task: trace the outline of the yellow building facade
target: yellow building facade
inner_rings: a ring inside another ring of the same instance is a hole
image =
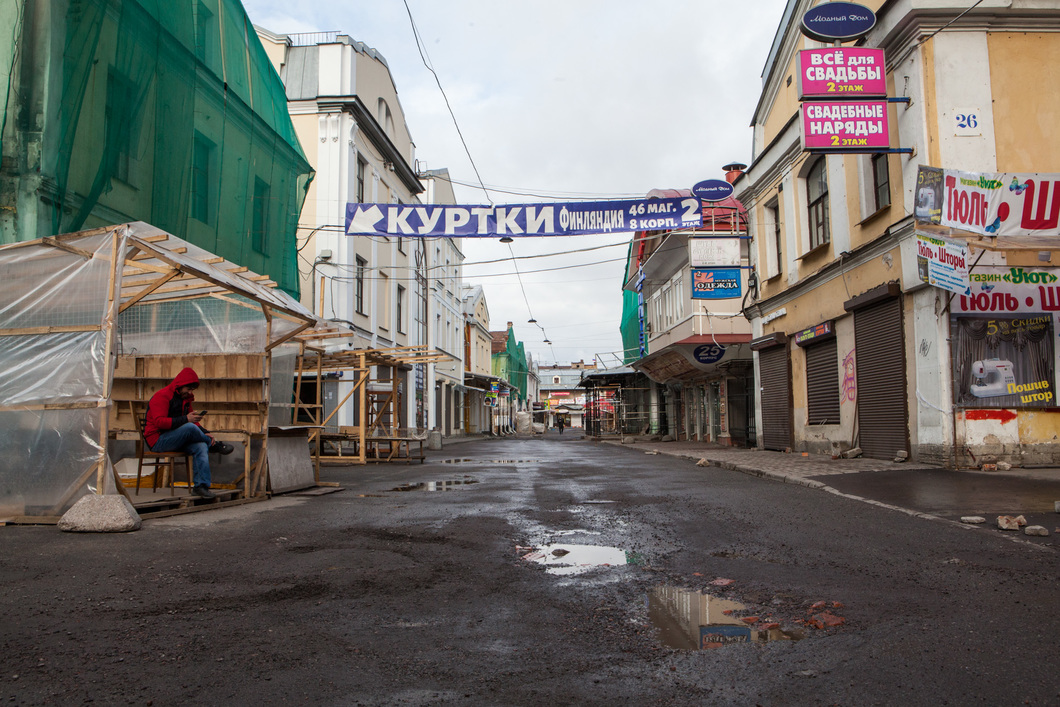
[[[876,24],[862,39],[841,45],[884,50],[890,151],[817,154],[804,150],[799,95],[799,51],[830,46],[804,36],[799,25],[806,12],[822,4],[816,0],[790,0],[763,72],[763,89],[754,117],[754,156],[749,168],[736,182],[736,196],[750,211],[751,251],[757,286],[746,314],[752,321],[760,447],[838,454],[853,447],[874,458],[904,457],[964,468],[999,461],[1028,465],[1060,462],[1055,446],[1059,415],[1050,405],[1004,406],[1006,399],[970,400],[953,338],[958,320],[969,314],[959,295],[928,284],[919,277],[917,251],[918,175],[922,166],[980,174],[1060,172],[1059,146],[1048,136],[1060,108],[1060,97],[1047,89],[1060,59],[1060,1],[985,0],[970,10],[945,2],[862,2],[876,14]],[[999,251],[970,247],[973,273],[1004,273],[1016,266],[1046,274],[1060,263],[1060,254],[1042,242]],[[1047,375],[1055,391],[1055,352]]]

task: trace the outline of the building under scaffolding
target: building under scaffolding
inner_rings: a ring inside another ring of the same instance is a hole
[[[653,434],[664,428],[660,424],[660,410],[657,393],[652,382],[643,374],[628,367],[587,371],[579,385],[586,389],[584,424],[586,434],[591,437],[615,437],[644,434]]]

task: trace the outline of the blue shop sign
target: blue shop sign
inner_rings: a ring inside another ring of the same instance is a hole
[[[726,350],[724,346],[712,343],[698,346],[693,350],[693,356],[700,364],[712,364],[717,362],[723,358]]]
[[[827,43],[856,40],[866,34],[876,25],[876,17],[873,11],[867,7],[855,3],[834,1],[821,4],[807,11],[803,16],[800,28],[803,34],[813,39]]]
[[[709,179],[697,183],[692,187],[691,194],[705,201],[718,201],[723,200],[732,195],[734,191],[733,185],[727,181],[716,179]]]
[[[739,268],[692,268],[692,299],[725,299],[738,298],[742,295],[741,278],[741,272]]]

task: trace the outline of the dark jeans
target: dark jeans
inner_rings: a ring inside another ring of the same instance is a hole
[[[208,455],[209,438],[198,425],[189,422],[177,428],[163,432],[152,447],[153,451],[165,452],[174,451],[187,452],[192,455],[194,485],[204,485],[209,487],[211,483],[211,474]]]

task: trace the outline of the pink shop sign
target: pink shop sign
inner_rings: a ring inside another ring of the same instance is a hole
[[[886,97],[887,93],[886,75],[884,69],[884,53],[883,49],[830,47],[826,48],[802,50],[799,54],[799,76],[798,91],[800,100],[810,99],[833,100],[840,99]]]
[[[830,151],[869,152],[889,149],[888,104],[886,100],[872,101],[805,102],[800,106],[803,150]]]

